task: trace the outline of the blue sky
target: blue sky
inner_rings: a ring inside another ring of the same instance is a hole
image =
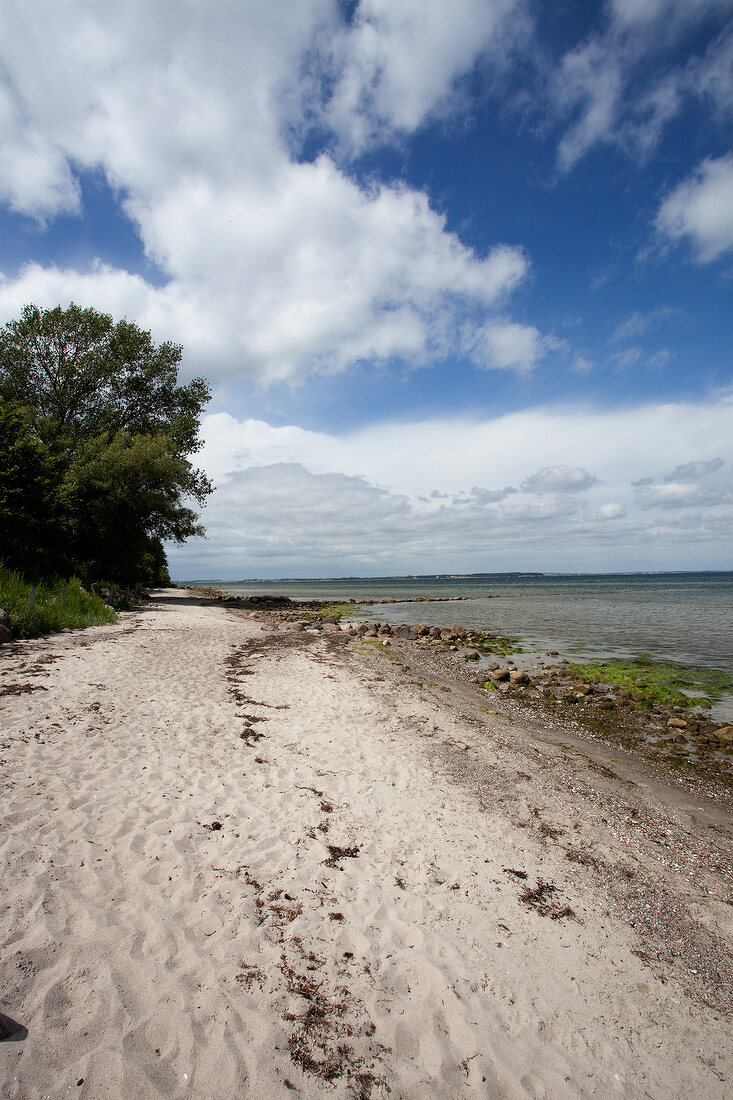
[[[215,393],[203,424],[201,462],[218,485],[204,513],[209,537],[169,549],[173,576],[226,578],[530,569],[553,571],[730,568],[733,527],[733,378],[731,352],[733,265],[733,0],[606,0],[603,4],[517,0],[301,0],[284,3],[175,1],[92,6],[80,0],[5,1],[0,12],[0,321],[16,316],[26,302],[91,304],[184,345],[184,374],[205,374]]]

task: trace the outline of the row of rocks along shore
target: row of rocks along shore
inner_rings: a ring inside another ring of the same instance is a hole
[[[556,718],[565,715],[594,734],[652,759],[663,759],[679,766],[688,765],[727,782],[733,778],[733,725],[716,722],[702,709],[663,704],[646,699],[641,681],[638,692],[578,676],[566,659],[547,664],[539,660],[532,668],[518,668],[511,656],[522,651],[510,638],[457,625],[447,628],[432,625],[343,620],[342,616],[318,613],[319,606],[328,606],[328,601],[311,601],[301,605],[287,597],[223,597],[217,593],[217,602],[258,612],[267,611],[288,629],[310,633],[339,632],[354,640],[381,644],[384,648],[411,643],[421,650],[430,650],[452,657],[452,673],[474,684],[494,698],[508,697],[535,710],[551,711]],[[460,602],[468,597],[419,597],[408,600],[345,600],[341,603],[362,607],[372,604],[399,603]]]

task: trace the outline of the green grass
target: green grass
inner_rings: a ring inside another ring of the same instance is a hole
[[[725,671],[696,666],[685,667],[666,662],[654,661],[648,654],[640,654],[634,659],[614,659],[604,662],[570,665],[569,670],[576,678],[626,688],[631,695],[641,695],[640,703],[691,707],[696,705],[709,706],[711,701],[716,701],[724,691],[733,689],[733,677]],[[692,697],[684,693],[683,689],[701,694]]]
[[[522,653],[523,649],[518,643],[518,639],[479,631],[470,631],[460,641],[465,645],[483,655],[494,655],[507,656],[517,653]]]
[[[17,637],[28,638],[59,631],[65,627],[75,629],[95,625],[114,623],[117,619],[115,612],[106,606],[101,598],[84,592],[78,579],[49,581],[33,586],[18,573],[11,571],[0,565],[0,607],[9,614],[11,632]],[[31,599],[35,587],[35,597]]]
[[[309,621],[316,621],[326,617],[332,617],[339,623],[341,618],[346,616],[353,617],[358,606],[351,603],[343,603],[335,602],[328,604],[321,604],[315,605],[306,603],[299,606],[298,610],[302,610],[302,619]]]

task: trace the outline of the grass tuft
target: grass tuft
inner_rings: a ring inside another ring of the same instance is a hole
[[[79,579],[42,581],[36,586],[29,583],[19,574],[0,565],[0,606],[8,615],[10,629],[15,637],[28,638],[59,631],[66,627],[74,629],[117,622],[115,611],[106,606],[102,599],[83,590]]]

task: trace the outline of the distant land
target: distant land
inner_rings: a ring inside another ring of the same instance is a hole
[[[374,575],[354,575],[334,577],[266,577],[237,579],[201,578],[177,583],[182,586],[199,584],[216,585],[272,584],[322,582],[417,582],[480,581],[553,578],[566,577],[591,578],[595,577],[694,576],[705,576],[727,574],[730,570],[632,570],[613,572],[544,572],[522,571],[484,572],[457,574],[444,573],[434,574]]]

